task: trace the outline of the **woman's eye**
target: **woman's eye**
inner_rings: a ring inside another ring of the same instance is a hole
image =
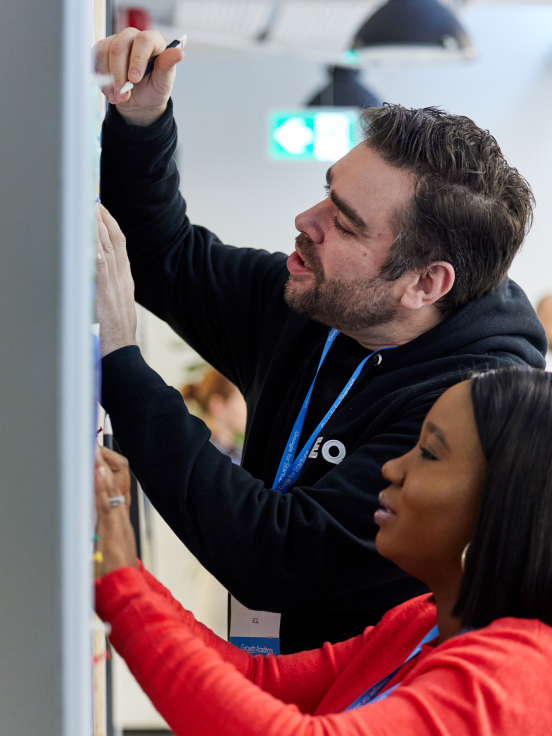
[[[343,234],[349,236],[353,236],[354,234],[348,230],[343,227],[339,222],[336,215],[332,218],[335,228]]]
[[[438,459],[429,449],[425,447],[421,447],[420,449],[421,451],[421,455],[424,459],[429,460],[436,460]]]

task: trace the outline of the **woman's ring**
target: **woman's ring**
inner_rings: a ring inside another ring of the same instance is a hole
[[[120,504],[125,502],[125,498],[123,495],[119,495],[121,496],[109,497],[109,503],[112,508],[116,507]]]

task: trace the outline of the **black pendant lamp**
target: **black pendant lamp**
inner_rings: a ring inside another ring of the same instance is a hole
[[[356,34],[352,46],[363,62],[416,63],[446,62],[475,58],[476,52],[467,33],[452,12],[437,0],[390,0],[369,18]]]
[[[328,68],[330,83],[318,92],[306,103],[308,107],[332,107],[336,106],[354,108],[377,107],[381,105],[381,101],[358,81],[360,70],[349,67],[332,66]]]

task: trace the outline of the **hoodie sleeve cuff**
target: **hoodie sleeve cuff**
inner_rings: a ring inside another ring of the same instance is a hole
[[[160,390],[165,390],[167,386],[161,377],[151,368],[147,364],[141,354],[140,349],[136,346],[127,346],[110,353],[102,359],[102,405],[108,414],[114,415],[125,410],[130,405],[134,404],[148,394]]]
[[[116,138],[121,142],[126,141],[134,144],[141,143],[148,144],[153,142],[156,144],[161,143],[171,138],[175,125],[173,114],[173,105],[171,97],[167,104],[167,108],[161,117],[149,126],[137,126],[128,124],[119,113],[115,105],[109,104],[104,123],[104,133]]]

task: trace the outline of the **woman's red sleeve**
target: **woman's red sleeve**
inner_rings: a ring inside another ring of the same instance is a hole
[[[338,645],[325,644],[322,649],[285,656],[253,657],[223,640],[193,618],[152,575],[128,566],[115,571],[96,581],[96,606],[99,615],[112,625],[111,642],[126,662],[139,683],[176,734],[205,736],[235,733],[221,728],[235,709],[243,712],[245,687],[247,694],[248,719],[254,716],[256,698],[268,699],[270,713],[286,707],[280,701],[289,704],[290,712],[302,718],[300,712],[313,713],[341,672],[364,645],[365,637],[360,636]],[[228,708],[221,724],[211,701],[215,698],[219,704],[227,702]],[[238,730],[239,736],[262,733],[262,730]],[[190,730],[190,722],[196,723],[197,730]]]
[[[141,572],[144,580],[152,591],[163,598],[170,605],[178,619],[188,627],[191,632],[209,646],[217,650],[224,660],[232,663],[247,678],[252,668],[252,656],[230,644],[226,640],[222,639],[206,626],[197,621],[191,612],[187,610],[176,600],[165,586],[143,567],[142,563],[138,559],[138,568]]]
[[[100,616],[112,624],[111,641],[176,736],[394,736],[398,734],[471,736],[486,734],[548,736],[552,731],[552,698],[546,686],[552,676],[552,629],[535,620],[502,619],[483,629],[452,638],[434,650],[427,646],[405,674],[401,685],[384,700],[350,711],[340,712],[369,684],[375,638],[371,632],[338,645],[290,656],[250,658],[237,650],[238,664],[248,672],[239,671],[231,662],[228,645],[198,623],[173,600],[151,589],[139,569],[122,567],[97,582],[97,609]],[[333,684],[332,693],[340,689],[341,704],[328,715],[311,715]],[[337,684],[336,679],[349,663],[350,667]],[[394,632],[400,641],[402,635],[400,626]]]

